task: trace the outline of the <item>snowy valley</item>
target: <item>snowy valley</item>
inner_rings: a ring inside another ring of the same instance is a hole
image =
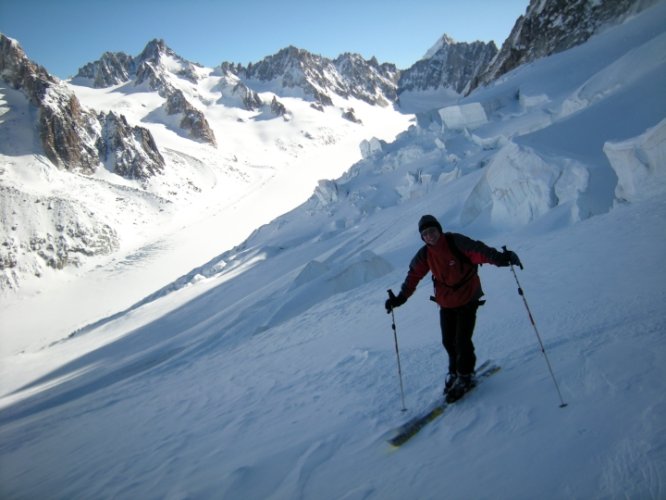
[[[116,247],[63,272],[48,267],[3,298],[0,373],[0,497],[13,498],[435,499],[440,498],[662,498],[666,493],[665,399],[666,242],[666,2],[660,2],[572,48],[526,63],[463,96],[448,89],[401,92],[396,107],[324,91],[313,101],[273,87],[258,91],[259,109],[217,103],[225,76],[193,65],[197,85],[186,85],[181,77],[167,80],[190,102],[210,102],[205,114],[216,145],[193,139],[165,112],[163,95],[121,82],[100,89],[76,79],[64,84],[84,106],[102,114],[120,110],[130,123],[147,127],[165,158],[165,174],[139,179],[120,178],[108,169],[85,175],[51,169],[35,152],[28,101],[12,89],[3,90],[3,137],[5,162],[29,161],[29,168],[1,167],[4,190],[29,185],[31,196],[3,197],[3,217],[15,215],[15,232],[50,222],[48,210],[89,214],[77,220],[82,234],[108,226],[98,237]],[[488,303],[480,309],[475,336],[478,360],[493,359],[503,368],[399,450],[386,444],[394,428],[430,405],[441,393],[446,363],[428,279],[395,314],[407,408],[402,412],[391,321],[383,306],[387,289],[397,289],[420,242],[416,223],[424,213],[434,213],[447,229],[517,251],[526,268],[518,273],[568,407],[562,408],[510,270],[484,266],[480,270]],[[186,74],[176,57],[167,75]],[[275,115],[274,98],[289,112]],[[63,191],[70,208],[51,196]]]

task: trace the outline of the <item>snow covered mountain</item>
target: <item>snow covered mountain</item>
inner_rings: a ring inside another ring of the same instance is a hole
[[[163,172],[165,162],[151,134],[146,128],[130,125],[124,117],[113,112],[98,112],[84,109],[76,96],[65,84],[50,76],[45,69],[30,61],[16,42],[0,34],[0,71],[5,82],[3,103],[4,119],[0,132],[3,160],[0,204],[2,208],[2,249],[0,253],[0,288],[13,288],[19,283],[19,274],[28,273],[39,276],[44,266],[57,269],[77,264],[89,257],[111,253],[119,247],[118,235],[113,226],[100,220],[82,205],[75,194],[59,196],[52,192],[37,194],[29,187],[31,174],[16,164],[15,158],[41,150],[45,158],[38,160],[38,169],[49,169],[48,162],[69,174],[93,174],[100,165],[122,178],[142,180]],[[12,173],[18,175],[17,182],[6,182]],[[49,175],[45,174],[40,180],[48,182]],[[30,255],[28,264],[23,258],[26,253]],[[24,224],[29,227],[19,229]]]
[[[481,42],[465,43],[457,43],[445,34],[426,54],[423,59],[417,62],[413,66],[401,73],[398,84],[400,94],[405,91],[439,89],[443,88],[452,90],[459,94],[464,94],[472,83],[488,65],[496,55],[498,50],[494,42],[486,43]]]
[[[329,106],[333,104],[332,94],[346,99],[355,98],[374,105],[387,106],[395,100],[398,71],[394,64],[379,64],[376,59],[365,60],[357,54],[343,54],[333,61],[292,46],[247,67],[237,66],[235,71],[244,79],[257,85],[275,88],[284,95],[299,95],[313,100],[319,106]]]
[[[97,114],[83,110],[76,96],[63,84],[53,77],[43,68],[30,61],[17,43],[0,34],[0,73],[12,90],[20,92],[37,110],[37,121],[36,132],[41,140],[41,146],[47,158],[55,165],[66,170],[89,174],[94,172],[99,164],[105,164],[111,171],[128,178],[142,178],[162,171],[164,162],[149,131],[140,127],[130,127],[125,119],[110,112]]]
[[[487,84],[521,65],[549,55],[569,49],[584,42],[597,32],[620,22],[654,4],[658,0],[624,0],[602,1],[574,0],[531,0],[525,14],[518,19],[509,36],[504,42],[500,51],[490,65],[485,68],[473,81],[468,90],[472,90],[478,86]]]
[[[344,77],[332,97],[326,97],[327,111],[309,90],[314,89],[305,79],[275,81],[268,64],[257,64],[254,72],[228,64],[211,69],[188,62],[170,50],[162,40],[152,40],[136,58],[120,53],[105,53],[99,61],[85,65],[71,82],[61,82],[27,58],[17,42],[3,36],[1,66],[5,117],[0,130],[3,135],[3,158],[8,158],[2,179],[3,203],[0,289],[13,291],[53,270],[69,269],[80,272],[100,264],[100,258],[113,258],[154,242],[137,237],[136,226],[160,239],[160,224],[174,225],[175,215],[204,205],[215,211],[219,195],[237,199],[280,176],[283,183],[300,169],[307,169],[291,190],[294,198],[280,203],[288,209],[305,199],[319,178],[338,174],[361,156],[357,145],[368,137],[392,138],[409,124],[411,117],[386,106],[394,97],[395,89],[380,79],[385,67],[371,61],[366,64],[377,71],[377,85],[363,85],[365,61],[348,53],[337,60]],[[277,213],[275,205],[253,208],[261,224]],[[323,150],[329,150],[326,160],[315,160]],[[321,96],[325,96],[329,82],[322,82]],[[293,73],[287,60],[284,75]],[[256,83],[257,89],[250,89],[244,81]],[[29,118],[36,113],[37,123]]]
[[[100,60],[86,65],[80,69],[75,78],[80,83],[87,83],[86,79],[94,88],[105,88],[132,80],[135,87],[146,86],[166,99],[163,109],[167,116],[180,116],[179,127],[188,132],[188,137],[216,146],[216,140],[204,113],[186,99],[183,91],[170,83],[169,74],[193,84],[197,83],[200,77],[197,72],[203,69],[183,59],[166,46],[163,40],[154,40],[149,42],[141,54],[134,59],[123,53],[105,53]]]
[[[225,184],[227,193],[253,192],[267,179],[257,171],[268,166],[275,175],[292,165],[322,163],[316,151],[321,145],[339,155],[333,177],[406,127],[415,112],[421,112],[420,124],[442,123],[437,109],[457,100],[478,82],[486,83],[517,65],[578,44],[610,22],[617,22],[649,5],[650,1],[591,3],[534,0],[499,53],[493,43],[456,43],[445,35],[413,66],[401,72],[393,65],[347,53],[331,60],[291,46],[246,67],[226,62],[215,68],[206,68],[177,56],[162,40],[151,40],[140,54],[106,53],[97,61],[85,64],[71,82],[59,82],[25,55],[17,42],[2,36],[2,87],[5,117],[0,127],[4,146],[0,154],[7,159],[0,185],[3,193],[2,242],[0,249],[0,289],[15,291],[56,269],[77,273],[154,243],[137,237],[136,226],[150,239],[160,234],[158,227],[195,203],[213,207],[207,194]],[[328,175],[328,167],[311,175],[309,187]],[[16,172],[15,159],[26,157],[31,165]],[[290,208],[308,195],[295,193]],[[463,110],[484,120],[477,107]],[[31,182],[25,183],[24,172],[30,172]],[[447,116],[449,127],[455,118]],[[261,213],[281,213],[272,209]]]
[[[394,65],[367,60],[350,53],[331,60],[291,47],[246,68],[226,62],[211,70],[182,59],[161,40],[152,40],[136,58],[122,53],[104,53],[100,60],[84,65],[71,82],[60,82],[26,57],[18,43],[3,36],[2,76],[7,83],[5,104],[17,118],[31,115],[36,105],[39,119],[37,126],[30,120],[5,120],[2,128],[9,158],[33,153],[31,171],[38,182],[27,184],[11,167],[3,180],[3,246],[0,250],[2,290],[18,290],[28,281],[54,270],[83,268],[100,263],[97,258],[118,256],[128,244],[141,245],[128,239],[127,222],[144,227],[179,210],[176,205],[203,198],[198,194],[219,183],[210,174],[238,190],[241,179],[251,191],[255,182],[264,182],[251,165],[272,165],[277,154],[268,154],[271,160],[255,158],[238,161],[249,150],[265,150],[266,145],[245,147],[251,135],[263,142],[267,121],[278,120],[272,146],[284,165],[293,164],[295,156],[305,160],[321,145],[338,150],[349,140],[357,143],[369,138],[390,139],[407,126],[412,117],[394,110],[399,74]],[[57,176],[67,185],[69,178],[58,170],[81,173],[73,183],[87,186],[72,193],[65,189],[46,188],[45,177]],[[284,128],[292,130],[298,138],[286,144]],[[352,162],[339,159],[336,175]],[[132,207],[130,220],[122,220],[128,206]],[[312,182],[327,175],[324,167],[316,178]],[[101,210],[96,203],[104,198],[106,206]],[[40,138],[41,145],[34,145],[34,135]],[[109,216],[108,202],[116,206]],[[337,126],[340,119],[353,124]],[[360,159],[356,144],[352,154]],[[183,142],[180,137],[202,145]],[[210,170],[201,178],[202,169]]]
[[[2,303],[0,358],[0,496],[10,498],[242,498],[303,499],[574,498],[662,498],[666,485],[666,364],[666,268],[663,264],[666,209],[666,2],[662,1],[579,45],[518,67],[492,83],[424,115],[395,137],[368,139],[343,175],[323,180],[311,196],[269,223],[259,224],[251,209],[280,202],[283,192],[324,162],[329,140],[348,141],[334,153],[347,151],[360,124],[341,118],[348,101],[330,93],[334,105],[313,109],[310,101],[256,90],[263,102],[282,101],[290,113],[279,118],[243,107],[240,96],[223,96],[239,106],[208,108],[218,147],[190,140],[158,111],[164,100],[152,92],[130,92],[123,82],[108,89],[75,88],[82,104],[123,109],[129,123],[145,123],[158,142],[167,144],[165,173],[143,181],[163,198],[103,173],[94,179],[105,188],[93,192],[88,176],[57,177],[62,172],[44,168],[52,185],[77,189],[83,200],[112,191],[102,216],[112,219],[122,197],[140,229],[138,215],[149,211],[128,202],[155,203],[167,213],[202,197],[228,196],[224,183],[257,187],[258,198],[230,199],[224,210],[208,212],[209,206],[159,219],[161,240],[150,234],[134,236],[141,244],[122,261],[111,261],[91,272],[88,282],[57,280],[55,290]],[[518,274],[568,406],[562,410],[511,271],[484,265],[481,271],[487,303],[480,311],[475,335],[478,359],[494,358],[503,369],[397,451],[387,449],[392,430],[439,398],[446,368],[428,282],[395,315],[408,411],[401,412],[395,341],[383,304],[387,289],[398,287],[420,242],[415,224],[423,213],[436,214],[447,230],[458,231],[497,247],[509,244],[526,266]],[[218,88],[233,89],[223,72],[213,72],[194,89],[168,77],[193,102],[220,99]],[[213,239],[232,228],[231,219],[253,233],[239,244],[204,259],[201,248],[224,246]],[[368,128],[399,114],[357,99],[354,110]],[[6,163],[2,182],[24,180],[34,189],[38,176],[25,167],[20,175]],[[267,164],[281,167],[298,162],[283,178],[266,176]],[[277,133],[283,142],[259,141],[247,132]],[[170,192],[190,179],[193,192]],[[217,171],[195,156],[230,167]],[[223,118],[239,124],[241,131],[219,125]],[[11,165],[34,165],[16,154]],[[317,119],[323,113],[331,121],[326,131]],[[3,89],[5,102],[22,97]],[[145,288],[176,274],[160,288]],[[179,270],[196,257],[202,264]],[[174,260],[157,260],[171,251]]]

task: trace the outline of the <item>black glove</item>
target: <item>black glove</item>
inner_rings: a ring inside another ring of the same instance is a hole
[[[401,291],[397,296],[390,290],[388,292],[390,298],[385,301],[385,306],[387,313],[390,313],[393,309],[402,305],[406,302],[407,298],[406,298]]]
[[[510,265],[517,266],[523,269],[523,266],[519,258],[515,252],[508,250],[505,246],[503,251],[502,256],[503,261],[502,266],[508,266]]]

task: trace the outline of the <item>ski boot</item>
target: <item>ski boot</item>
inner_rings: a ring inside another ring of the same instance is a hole
[[[456,372],[451,372],[449,373],[448,373],[445,379],[445,385],[443,391],[443,395],[445,395],[446,396],[455,383],[458,376]]]
[[[458,374],[453,385],[449,389],[446,394],[446,402],[451,403],[459,399],[467,392],[474,387],[474,382],[473,378],[471,374],[466,375]]]

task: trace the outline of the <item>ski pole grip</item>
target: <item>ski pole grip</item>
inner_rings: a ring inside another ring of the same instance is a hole
[[[388,294],[390,299],[394,299],[395,297],[395,296],[392,290],[390,288],[387,292]]]
[[[507,255],[508,250],[506,245],[504,245],[503,244],[502,249],[505,255],[506,253]],[[513,271],[513,266],[510,261],[509,264],[509,265]]]
[[[506,254],[511,251],[508,250],[506,245],[503,245],[502,248],[504,253]],[[525,269],[519,259],[517,259],[518,261],[516,265],[520,267],[521,270]],[[509,264],[510,265],[512,270],[514,265],[510,261]]]

